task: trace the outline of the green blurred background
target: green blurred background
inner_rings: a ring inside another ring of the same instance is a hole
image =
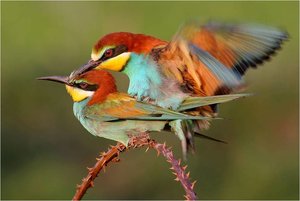
[[[2,199],[71,199],[75,191],[75,187],[87,173],[86,166],[92,166],[98,153],[114,142],[90,135],[73,116],[71,99],[66,93],[64,87],[57,84],[37,81],[35,77],[49,75],[65,75],[86,62],[89,58],[92,45],[104,34],[116,31],[125,31],[145,33],[167,40],[175,33],[180,24],[189,19],[217,19],[225,21],[252,22],[281,27],[289,32],[290,39],[273,59],[258,70],[249,70],[245,78],[248,84],[247,92],[255,93],[255,96],[222,105],[219,113],[225,120],[216,120],[206,134],[228,141],[227,145],[196,139],[196,154],[190,154],[187,162],[192,178],[198,181],[195,189],[200,199],[299,199],[299,142],[298,137],[299,53],[298,49],[299,39],[298,2],[1,2],[2,48],[1,100],[2,104],[2,140],[1,147]],[[175,181],[167,163],[152,150],[147,153],[140,149],[122,154],[120,163],[112,165],[96,179],[95,187],[86,194],[85,199],[183,199],[183,188]],[[167,133],[153,134],[153,138],[163,141],[173,147],[177,156],[181,157],[180,144],[176,137]],[[116,74],[121,90],[125,90],[128,80],[124,75]]]

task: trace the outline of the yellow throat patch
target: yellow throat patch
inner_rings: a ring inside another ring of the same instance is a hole
[[[113,57],[107,60],[103,61],[100,65],[95,68],[97,69],[106,69],[116,71],[121,71],[126,64],[130,58],[130,52],[125,52],[115,57]]]
[[[68,93],[69,93],[72,98],[74,102],[79,102],[93,95],[94,93],[94,91],[86,91],[81,89],[66,85],[66,89]]]

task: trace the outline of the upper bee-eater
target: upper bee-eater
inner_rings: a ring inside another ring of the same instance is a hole
[[[94,135],[117,141],[127,145],[131,135],[135,135],[141,132],[151,131],[170,130],[170,128],[175,132],[182,132],[176,134],[183,137],[184,128],[179,128],[175,121],[182,120],[191,123],[192,120],[198,120],[207,119],[207,117],[189,115],[187,111],[192,108],[196,107],[225,102],[244,96],[241,94],[210,97],[199,97],[187,98],[179,107],[177,111],[172,110],[148,103],[138,101],[125,93],[118,92],[113,76],[110,73],[103,70],[93,70],[80,74],[74,72],[69,76],[57,76],[41,77],[37,79],[53,81],[65,84],[67,92],[70,94],[74,102],[73,109],[74,114],[88,131]],[[200,135],[209,139],[217,140],[201,134]]]
[[[191,96],[208,96],[225,94],[242,89],[244,84],[241,79],[244,74],[249,67],[255,68],[256,66],[269,58],[280,46],[283,40],[287,39],[287,33],[276,28],[259,25],[233,24],[213,22],[209,22],[203,25],[196,22],[191,22],[186,24],[178,31],[170,42],[165,41],[148,35],[123,32],[110,33],[101,38],[93,47],[90,61],[79,69],[78,73],[86,72],[91,69],[106,69],[123,72],[128,76],[130,81],[128,93],[139,100],[150,101],[162,107],[167,108],[177,109],[185,98]],[[216,108],[214,105],[210,107],[202,107],[195,111],[207,114],[216,112]]]
[[[137,99],[155,104],[164,108],[178,109],[183,101],[188,97],[201,96],[209,96],[226,94],[243,89],[244,85],[242,77],[249,67],[256,68],[257,65],[268,59],[276,50],[280,48],[281,43],[288,37],[287,33],[279,29],[260,25],[238,24],[233,24],[214,22],[209,22],[203,25],[196,22],[190,22],[181,27],[170,42],[165,41],[148,35],[123,32],[112,33],[104,36],[93,47],[90,61],[76,72],[79,74],[94,69],[106,69],[123,72],[129,77],[129,82],[128,94]],[[192,132],[201,130],[209,127],[209,122],[205,120],[194,120],[192,124],[187,125],[187,121],[177,121],[177,127],[187,127],[184,140],[182,140],[183,148],[192,144]],[[210,116],[215,116],[217,111],[217,105],[209,105],[188,110],[195,115]]]

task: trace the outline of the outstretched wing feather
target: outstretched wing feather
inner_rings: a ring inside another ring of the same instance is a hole
[[[192,22],[185,25],[179,30],[170,43],[159,51],[160,54],[158,62],[163,72],[168,76],[172,76],[179,81],[182,85],[187,87],[192,93],[204,96],[227,94],[233,90],[238,89],[243,85],[241,77],[249,67],[254,67],[266,60],[278,49],[284,40],[288,37],[287,33],[276,28],[258,25],[240,24],[232,24],[215,22],[211,22],[201,25],[196,22]]]

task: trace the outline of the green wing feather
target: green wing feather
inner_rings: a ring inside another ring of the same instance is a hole
[[[188,97],[180,106],[177,110],[178,111],[185,111],[185,110],[199,107],[209,105],[222,103],[234,100],[240,98],[249,96],[252,94],[231,94],[229,95],[221,95],[215,96],[197,97]]]
[[[147,111],[148,113],[152,115],[143,116],[139,116],[134,118],[134,119],[151,120],[168,120],[183,119],[200,120],[204,120],[211,119],[210,117],[196,116],[189,115],[185,114],[179,112],[164,108],[151,104],[141,102],[137,102],[136,105],[136,107]],[[160,116],[154,116],[156,115],[162,115]]]

